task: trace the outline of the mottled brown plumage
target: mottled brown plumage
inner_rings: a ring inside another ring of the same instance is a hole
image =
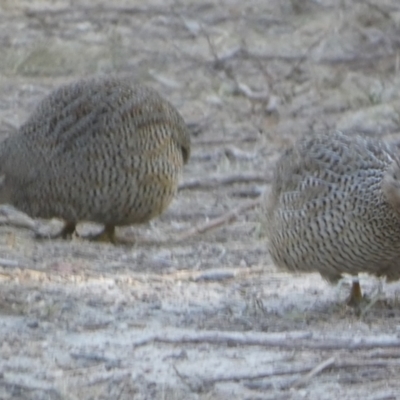
[[[267,220],[270,254],[276,265],[291,271],[306,272],[317,271],[330,282],[337,282],[344,272],[353,275],[364,272],[378,276],[386,276],[388,280],[400,280],[400,168],[393,148],[379,140],[357,136],[347,136],[341,133],[331,133],[302,139],[284,153],[276,165],[271,191],[267,203]],[[353,296],[360,297],[356,284],[353,288]]]
[[[153,90],[133,83],[127,79],[107,78],[86,80],[60,87],[45,98],[25,124],[13,135],[0,144],[0,172],[3,178],[0,194],[0,201],[9,203],[33,217],[46,218],[58,217],[66,221],[65,233],[73,231],[78,221],[91,221],[105,224],[108,236],[113,236],[115,226],[143,223],[161,214],[167,207],[176,193],[179,175],[190,154],[190,138],[185,122],[173,106]]]

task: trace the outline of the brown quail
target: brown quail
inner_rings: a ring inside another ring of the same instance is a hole
[[[330,282],[337,282],[344,272],[354,276],[361,272],[379,276],[385,276],[389,280],[400,280],[400,166],[394,149],[380,140],[355,136],[347,136],[338,132],[303,139],[285,152],[277,163],[270,193],[267,203],[267,224],[270,254],[275,264],[290,271],[306,272],[317,271]],[[354,281],[350,298],[352,303],[359,303],[362,297],[361,291],[358,281]]]
[[[105,78],[85,80],[63,86],[57,89],[44,99],[25,124],[14,134],[0,144],[0,173],[2,181],[0,189],[0,203],[9,203],[33,217],[48,219],[53,217],[65,220],[66,224],[62,234],[72,233],[79,221],[89,221],[105,224],[105,229],[101,237],[114,241],[115,227],[146,222],[159,215],[167,208],[176,193],[179,176],[190,155],[190,139],[186,124],[174,107],[154,90],[131,82],[127,79]]]

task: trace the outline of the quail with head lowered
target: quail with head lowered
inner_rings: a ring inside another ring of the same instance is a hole
[[[356,276],[361,272],[387,277],[388,281],[400,279],[400,165],[394,148],[384,142],[377,139],[346,135],[339,132],[318,135],[302,139],[284,153],[278,161],[274,173],[271,191],[267,199],[266,208],[270,255],[277,266],[293,272],[319,272],[324,278],[333,283],[338,281],[344,273]],[[359,304],[362,298],[361,289],[358,280],[354,280],[349,303]]]
[[[115,242],[115,226],[144,223],[161,214],[169,205],[177,190],[178,180],[184,164],[188,161],[190,154],[190,138],[186,124],[175,108],[155,91],[124,78],[99,78],[80,81],[60,87],[43,100],[27,121],[15,134],[11,135],[0,144],[0,202],[10,204],[34,218],[61,218],[66,223],[61,235],[65,236],[75,231],[76,224],[81,221],[90,221],[104,224],[105,229],[97,238]]]

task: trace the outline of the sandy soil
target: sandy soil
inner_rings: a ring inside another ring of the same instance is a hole
[[[193,129],[193,154],[182,179],[182,187],[167,213],[147,226],[121,228],[117,234],[132,241],[132,245],[118,246],[92,243],[76,238],[71,241],[35,239],[32,230],[14,226],[30,222],[16,215],[9,224],[4,208],[0,215],[0,399],[248,399],[400,399],[400,284],[384,285],[385,299],[361,316],[345,305],[351,279],[334,288],[315,274],[294,276],[276,270],[268,256],[261,209],[248,207],[267,189],[272,167],[283,148],[299,136],[324,129],[356,131],[397,141],[400,121],[400,6],[397,0],[267,0],[183,1],[2,0],[0,4],[0,133],[4,138],[23,122],[40,99],[57,85],[84,76],[113,73],[130,76],[156,88],[176,105]],[[190,231],[238,208],[237,219],[203,233]],[[366,293],[373,296],[380,284],[376,279],[362,275],[361,282]],[[83,224],[81,232],[96,228]]]

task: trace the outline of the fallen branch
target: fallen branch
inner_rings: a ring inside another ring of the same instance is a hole
[[[240,332],[210,331],[204,331],[200,332],[188,330],[184,331],[180,330],[179,332],[174,331],[170,332],[166,331],[162,335],[156,334],[145,337],[133,343],[134,347],[146,345],[155,342],[175,344],[190,343],[201,343],[239,345],[281,346],[280,344],[296,340],[309,338],[313,336],[311,332],[303,331],[268,333],[248,332],[244,333]]]
[[[202,331],[200,332],[188,330],[177,332],[164,332],[163,335],[150,335],[133,344],[135,347],[155,342],[175,344],[194,343],[206,343],[218,345],[221,344],[235,346],[252,346],[279,347],[289,349],[308,349],[331,350],[340,350],[344,349],[351,350],[382,348],[400,348],[400,338],[396,335],[372,336],[360,336],[342,337],[317,335],[311,332],[303,331],[267,333],[255,332],[248,332]]]
[[[389,367],[400,367],[400,361],[396,360],[374,361],[361,359],[357,361],[349,360],[344,360],[340,362],[335,362],[333,357],[316,367],[299,363],[297,365],[285,364],[276,366],[265,371],[261,371],[256,373],[252,372],[238,372],[227,373],[223,375],[209,377],[201,376],[189,376],[179,372],[179,377],[186,382],[196,382],[196,386],[201,387],[209,387],[217,383],[226,382],[251,381],[259,379],[270,378],[275,378],[279,376],[296,375],[308,372],[303,383],[308,383],[308,380],[325,369],[329,368],[334,369],[357,368],[376,367],[380,368]],[[279,389],[289,389],[298,387],[295,383],[302,381],[303,377],[293,383],[293,377],[279,385]],[[252,389],[257,389],[257,385],[245,385]],[[264,381],[260,384],[269,387]]]
[[[242,380],[249,381],[244,384],[247,388],[254,390],[263,390],[278,386],[280,390],[286,390],[295,388],[307,384],[312,377],[320,373],[327,368],[338,370],[349,368],[355,368],[359,370],[363,368],[398,368],[400,365],[400,360],[368,360],[364,359],[335,361],[334,356],[315,367],[304,365],[282,365],[271,370],[257,373],[227,374],[223,376],[212,378],[203,377],[203,384],[207,384],[232,381],[238,381]],[[288,378],[284,381],[279,383],[276,382],[276,377],[280,376],[295,375],[301,374],[307,372],[307,376],[296,379],[292,377]],[[272,381],[251,382],[253,381],[272,377]]]
[[[225,54],[221,56],[214,55],[213,59],[207,63],[214,67],[212,68],[223,69],[223,65],[230,61],[238,59],[250,60],[254,60],[258,62],[277,61],[294,64],[294,71],[303,62],[307,60],[312,49],[320,43],[326,36],[326,33],[308,47],[304,52],[291,53],[283,54],[248,51],[246,48],[233,48]],[[392,50],[388,50],[383,55],[381,49],[372,53],[364,54],[357,53],[353,54],[346,54],[338,56],[321,56],[314,64],[321,65],[327,64],[328,65],[346,64],[356,62],[372,62],[385,57],[391,57],[394,55]],[[293,67],[290,73],[288,76],[293,73]],[[193,58],[194,61],[199,62],[199,60]]]
[[[240,183],[268,183],[270,179],[267,174],[245,174],[217,176],[207,179],[194,179],[183,183],[179,186],[179,190],[196,189],[212,189],[217,188],[221,186],[230,185]]]
[[[174,236],[172,241],[182,241],[190,238],[199,234],[202,234],[206,232],[232,222],[237,219],[239,215],[258,206],[261,202],[260,198],[255,200],[233,210],[227,213],[208,222],[194,227]]]

